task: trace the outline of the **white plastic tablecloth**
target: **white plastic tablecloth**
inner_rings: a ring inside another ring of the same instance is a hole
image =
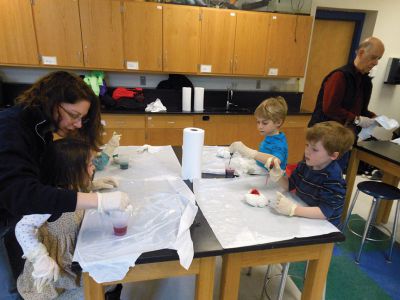
[[[339,231],[338,229],[326,220],[311,219],[299,217],[290,217],[278,214],[270,207],[259,208],[251,206],[245,202],[244,197],[245,193],[252,188],[257,188],[269,199],[275,200],[277,188],[272,186],[268,188],[265,184],[265,177],[257,176],[250,177],[242,177],[230,179],[201,179],[194,182],[194,189],[197,203],[201,209],[216,236],[223,248],[229,248],[240,247],[287,240],[297,237],[306,237],[326,234]],[[295,201],[299,201],[297,196],[295,200],[291,193],[285,192],[283,194]]]

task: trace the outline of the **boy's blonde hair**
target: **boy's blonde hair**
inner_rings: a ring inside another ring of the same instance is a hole
[[[268,120],[273,120],[271,121],[275,123],[282,122],[281,126],[282,125],[286,117],[288,108],[286,102],[284,98],[280,96],[276,97],[272,97],[265,100],[257,107],[253,115],[257,118]]]
[[[343,154],[351,149],[354,142],[355,137],[353,131],[345,127],[339,123],[334,121],[328,121],[315,124],[313,127],[307,129],[306,138],[307,141],[316,143],[320,141],[327,152],[331,156],[334,152],[338,152],[339,154],[338,158],[340,158]]]

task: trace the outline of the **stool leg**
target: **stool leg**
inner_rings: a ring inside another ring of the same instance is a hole
[[[359,263],[361,254],[367,235],[370,230],[370,226],[373,218],[375,216],[375,212],[377,205],[378,200],[375,198],[373,198],[372,205],[370,210],[369,215],[366,222],[362,239],[358,254],[355,261],[358,265]]]
[[[397,230],[397,224],[399,216],[400,199],[398,199],[397,202],[396,210],[393,227],[391,235],[391,243],[388,256],[387,258],[387,262],[391,263],[392,252],[395,241],[396,234]]]
[[[350,208],[347,214],[347,216],[345,222],[342,227],[342,232],[344,232],[348,223],[352,212],[356,202],[357,196],[358,198],[359,190],[357,189],[350,206]]]
[[[280,282],[279,291],[278,295],[277,300],[282,300],[285,288],[288,275],[289,267],[290,267],[290,263],[286,263],[283,265],[281,281]]]

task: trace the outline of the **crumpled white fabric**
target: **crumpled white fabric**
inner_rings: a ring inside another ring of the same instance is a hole
[[[397,144],[400,145],[400,138],[396,138],[398,139],[396,139],[390,141]]]
[[[216,156],[218,157],[225,158],[230,158],[231,156],[231,154],[228,147],[219,147],[217,150]]]
[[[137,152],[142,153],[146,151],[152,154],[155,153],[159,152],[161,149],[160,147],[156,147],[146,144],[144,144],[144,145],[138,148],[137,151]]]
[[[398,128],[399,124],[397,120],[389,118],[384,115],[382,115],[375,118],[376,122],[372,125],[366,128],[363,128],[360,132],[358,136],[359,140],[361,141],[366,139],[372,136],[373,134],[374,129],[378,126],[378,124],[382,126],[383,128],[387,130],[392,131]]]
[[[153,102],[149,103],[145,109],[146,112],[160,112],[167,111],[167,108],[164,106],[159,98],[158,98]]]
[[[250,205],[255,207],[259,207],[261,208],[266,206],[269,204],[269,200],[258,190],[256,191],[260,194],[254,194],[251,192],[255,189],[250,189],[245,195],[245,201]]]

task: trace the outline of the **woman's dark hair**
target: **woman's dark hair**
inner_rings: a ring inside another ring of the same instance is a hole
[[[56,71],[49,74],[37,81],[27,90],[17,97],[16,102],[28,107],[38,107],[44,114],[46,119],[50,120],[55,128],[58,128],[58,120],[54,120],[53,113],[55,109],[62,103],[68,103],[73,104],[85,100],[91,104],[87,115],[87,122],[80,127],[77,131],[76,137],[85,141],[94,149],[99,151],[99,146],[102,145],[101,139],[102,133],[102,129],[100,113],[100,105],[99,100],[90,87],[77,75],[64,71]]]
[[[63,188],[76,190],[77,191],[88,192],[89,190],[91,179],[87,171],[87,167],[90,162],[92,150],[89,144],[81,140],[70,138],[66,138],[57,140],[50,144],[43,156],[41,171],[41,179],[42,183]]]

